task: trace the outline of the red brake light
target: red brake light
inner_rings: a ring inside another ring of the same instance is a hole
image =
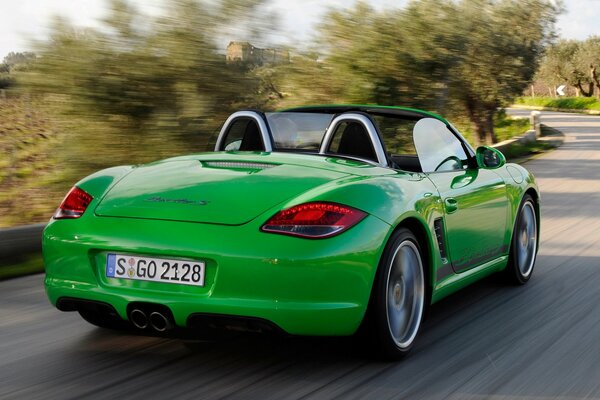
[[[327,202],[312,202],[297,205],[285,210],[280,211],[268,220],[261,228],[262,231],[309,238],[324,238],[336,235],[352,227],[365,218],[367,214],[361,211],[348,206]]]
[[[93,197],[78,187],[73,187],[68,193],[54,214],[54,219],[65,219],[72,218],[70,219],[78,218],[83,214],[93,199]]]

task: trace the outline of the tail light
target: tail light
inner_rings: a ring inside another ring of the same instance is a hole
[[[294,206],[288,209],[280,211],[268,220],[261,228],[261,231],[302,237],[307,238],[324,238],[336,235],[352,227],[365,218],[367,214],[361,211],[348,206],[327,202],[311,202]]]
[[[93,199],[93,197],[78,187],[73,187],[68,193],[53,216],[54,219],[73,219],[81,217]]]

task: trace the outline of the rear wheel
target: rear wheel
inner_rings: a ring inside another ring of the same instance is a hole
[[[508,264],[506,271],[507,276],[511,283],[523,285],[530,279],[534,266],[538,248],[538,226],[537,215],[533,199],[530,195],[525,195],[520,205],[514,229],[512,238]]]
[[[380,264],[374,288],[372,332],[372,338],[375,342],[382,357],[389,359],[399,359],[406,355],[412,347],[421,325],[426,302],[425,277],[421,253],[417,240],[413,234],[407,229],[402,228],[396,231],[388,243]]]

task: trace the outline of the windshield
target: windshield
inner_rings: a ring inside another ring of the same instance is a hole
[[[266,113],[267,120],[273,136],[275,150],[318,151],[326,130],[334,116],[333,114],[323,113],[305,113],[283,112],[277,112],[273,113]]]

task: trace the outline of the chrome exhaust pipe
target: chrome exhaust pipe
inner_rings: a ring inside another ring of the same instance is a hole
[[[151,312],[149,319],[150,324],[155,330],[159,332],[163,332],[171,329],[174,327],[173,324],[166,316],[159,312]]]
[[[135,309],[131,311],[129,318],[133,325],[139,329],[144,329],[148,327],[148,318],[146,314],[146,313],[139,309]]]

